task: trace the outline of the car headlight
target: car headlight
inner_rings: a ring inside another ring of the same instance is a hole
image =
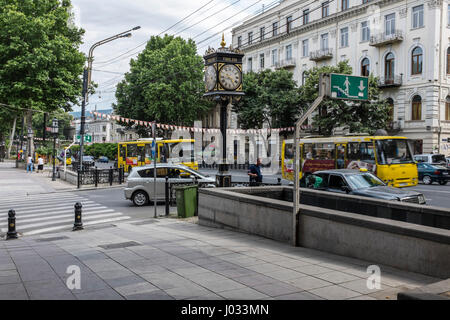
[[[419,204],[422,204],[426,202],[424,195],[423,196],[422,194],[418,196],[419,202]]]

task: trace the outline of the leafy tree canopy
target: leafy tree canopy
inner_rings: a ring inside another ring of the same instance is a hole
[[[194,121],[199,119],[212,105],[202,98],[204,91],[203,70],[204,66],[202,57],[198,56],[195,43],[190,39],[186,41],[182,38],[165,35],[164,37],[152,36],[143,52],[139,55],[137,59],[130,62],[131,67],[124,80],[118,84],[116,93],[117,103],[114,107],[116,113],[129,118],[147,121],[155,121],[179,125],[192,125]]]
[[[300,96],[296,84],[292,77],[292,73],[286,70],[279,70],[275,71],[265,70],[259,73],[251,72],[243,75],[243,86],[246,94],[235,107],[241,127],[245,129],[254,128],[262,128],[264,121],[272,128],[293,126],[299,111]]]
[[[325,135],[332,135],[335,128],[339,128],[348,129],[352,132],[357,132],[373,134],[377,129],[386,128],[389,121],[390,106],[386,100],[380,98],[380,91],[377,85],[377,79],[370,74],[369,81],[369,99],[365,102],[355,102],[325,98],[319,107],[319,111],[313,119],[315,126],[319,128],[319,133]],[[343,61],[336,66],[330,66],[316,67],[306,72],[306,80],[304,85],[299,88],[301,100],[301,105],[308,106],[317,98],[318,94],[319,75],[322,73],[331,73],[352,74],[352,70],[347,61]]]
[[[68,113],[64,111],[60,109],[47,116],[47,122],[44,126],[44,113],[34,113],[32,120],[33,126],[35,129],[35,136],[41,138],[43,137],[43,128],[46,127],[51,127],[53,118],[58,119],[58,124],[59,128],[58,135],[59,139],[66,140],[71,140],[73,137],[71,130],[71,122],[74,118]],[[47,132],[46,137],[48,139],[52,139],[53,137],[52,133]]]

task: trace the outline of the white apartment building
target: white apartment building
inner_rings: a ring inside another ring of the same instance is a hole
[[[133,130],[128,129],[118,124],[113,120],[102,119],[90,117],[86,117],[86,134],[92,136],[92,143],[117,143],[127,141],[135,141],[141,137]],[[80,129],[80,119],[74,120],[74,125],[76,128],[76,132],[78,133]]]
[[[304,72],[316,66],[334,65],[343,60],[348,60],[353,69],[353,75],[367,75],[371,73],[379,77],[379,84],[384,98],[389,98],[393,106],[391,132],[415,140],[415,153],[440,152],[450,156],[450,1],[434,0],[283,0],[277,6],[247,21],[233,29],[233,47],[239,47],[245,54],[243,65],[244,72],[284,68],[293,72],[294,78],[300,86],[304,80]]]

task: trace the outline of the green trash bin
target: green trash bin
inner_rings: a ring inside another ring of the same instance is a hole
[[[176,199],[177,205],[178,217],[185,218],[191,217],[197,215],[197,203],[198,185],[189,185],[187,186],[180,186],[175,188],[176,192]]]

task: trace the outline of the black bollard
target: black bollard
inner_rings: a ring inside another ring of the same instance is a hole
[[[112,167],[110,167],[109,172],[109,183],[111,187],[113,183],[113,171]]]
[[[169,188],[169,179],[167,175],[165,178],[165,215],[168,216],[169,216],[169,207],[170,203]]]
[[[281,185],[281,178],[277,178],[277,185]]]
[[[17,239],[18,238],[16,230],[16,225],[15,221],[16,221],[15,215],[15,211],[13,210],[9,210],[8,215],[8,230],[6,240],[15,239]]]
[[[73,231],[83,230],[82,217],[82,204],[78,202],[77,202],[74,207],[75,207],[75,221],[73,229]]]

